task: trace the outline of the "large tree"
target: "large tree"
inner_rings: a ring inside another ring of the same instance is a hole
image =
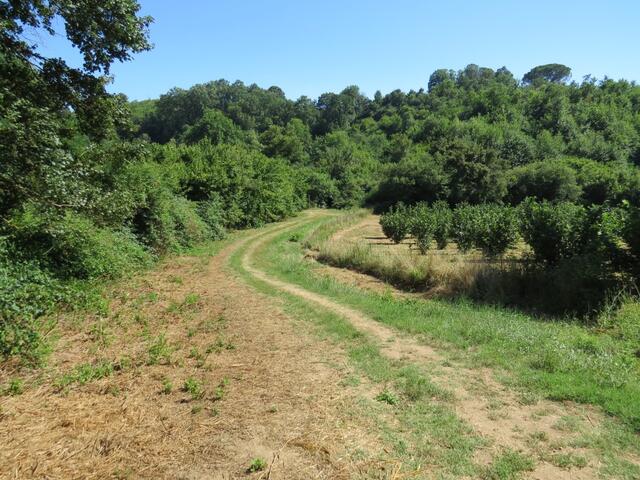
[[[123,118],[123,97],[105,92],[112,62],[129,60],[134,53],[149,49],[148,28],[152,18],[138,15],[140,5],[134,0],[1,0],[0,5],[0,121],[0,215],[28,200],[55,206],[78,205],[81,189],[73,183],[87,172],[63,147],[70,130],[78,131],[99,140],[112,132],[114,123]],[[32,39],[44,34],[61,35],[61,27],[69,42],[82,53],[83,63],[80,68],[72,68],[62,58],[46,58]]]

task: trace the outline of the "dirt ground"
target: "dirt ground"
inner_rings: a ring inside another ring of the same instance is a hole
[[[111,292],[111,306],[108,318],[66,318],[58,333],[61,338],[45,372],[33,372],[22,395],[0,397],[0,478],[79,478],[169,478],[192,479],[263,478],[277,479],[354,478],[377,466],[368,456],[376,456],[382,445],[363,421],[352,414],[358,392],[340,385],[348,370],[343,354],[336,347],[311,336],[304,326],[286,316],[273,300],[256,293],[236,279],[226,264],[235,243],[210,260],[196,257],[179,258],[138,279],[135,286],[125,285]],[[102,358],[124,364],[106,378],[59,388],[55,379],[81,364],[99,362]],[[166,338],[171,357],[149,364],[149,351],[161,334]],[[195,398],[181,387],[191,377],[202,385],[202,397]],[[266,469],[248,474],[252,460],[260,458],[266,461]],[[358,462],[351,459],[354,450],[367,452]],[[3,371],[0,383],[4,384],[15,372]],[[97,325],[109,325],[96,340]],[[170,392],[164,390],[167,381],[173,386]]]

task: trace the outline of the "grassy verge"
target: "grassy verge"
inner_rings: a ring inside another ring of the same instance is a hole
[[[242,269],[242,257],[246,250],[245,246],[231,256],[231,265],[250,284],[260,291],[283,300],[284,309],[294,317],[311,323],[316,326],[319,334],[336,342],[344,348],[356,374],[350,381],[356,386],[364,379],[374,389],[374,395],[360,406],[361,410],[357,414],[371,417],[384,441],[392,447],[392,457],[401,460],[403,472],[409,475],[418,473],[427,465],[445,474],[457,476],[474,476],[480,474],[480,468],[473,463],[473,455],[476,449],[483,444],[483,440],[476,436],[469,427],[457,417],[450,406],[451,394],[434,385],[425,371],[403,362],[392,361],[381,355],[374,341],[354,328],[350,323],[334,313],[315,308],[311,309],[306,301],[276,289],[254,278]],[[326,219],[296,228],[295,232],[305,236],[315,227],[328,224]],[[291,232],[287,231],[278,236],[279,240],[299,247],[299,243],[291,241]],[[356,217],[346,221],[357,221]]]
[[[575,401],[599,406],[636,430],[640,430],[640,364],[632,345],[578,324],[569,322],[544,322],[530,316],[498,308],[475,305],[463,302],[430,301],[395,299],[390,296],[346,286],[330,278],[314,274],[313,264],[303,261],[299,246],[285,240],[291,237],[292,231],[286,231],[273,240],[259,257],[260,267],[279,278],[300,285],[309,290],[326,295],[344,304],[358,309],[376,320],[450,349],[453,355],[458,355],[470,364],[487,366],[503,370],[512,384],[550,399]],[[305,236],[320,224],[322,220],[296,228],[296,235]]]

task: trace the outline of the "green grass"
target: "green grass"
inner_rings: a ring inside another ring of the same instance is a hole
[[[85,363],[76,366],[69,372],[61,376],[54,382],[55,386],[62,390],[73,384],[83,385],[90,382],[111,376],[115,371],[117,367],[113,362],[105,361],[101,361],[94,364]]]
[[[510,450],[505,450],[492,462],[493,463],[482,472],[481,477],[484,480],[509,480],[519,478],[521,473],[527,471],[532,471],[535,466],[535,462],[529,457],[518,452]]]
[[[626,459],[626,452],[640,456],[637,427],[638,364],[626,344],[571,321],[553,323],[504,309],[478,306],[463,302],[430,301],[398,299],[386,292],[381,294],[350,287],[315,272],[316,264],[303,259],[301,247],[308,242],[288,242],[293,230],[297,238],[307,238],[321,225],[324,238],[329,238],[332,229],[325,226],[330,223],[344,227],[345,223],[325,217],[307,222],[281,232],[277,236],[258,248],[252,261],[258,267],[273,276],[324,295],[361,311],[374,319],[438,347],[443,354],[458,363],[493,367],[501,380],[516,388],[525,403],[535,403],[537,398],[568,399],[599,405],[617,418],[606,419],[602,425],[584,430],[574,419],[564,418],[557,427],[580,435],[571,446],[592,449],[602,461],[599,471],[604,478],[640,479],[640,468]],[[450,394],[437,388],[418,370],[415,378],[409,364],[400,365],[383,357],[371,341],[338,315],[315,308],[310,310],[305,301],[264,284],[242,270],[241,263],[244,246],[231,257],[231,264],[247,281],[261,291],[284,299],[285,309],[295,317],[315,323],[321,332],[344,345],[356,370],[379,385],[379,392],[390,391],[400,403],[391,406],[395,422],[392,426],[380,416],[391,407],[380,401],[368,406],[368,413],[374,417],[383,438],[393,448],[392,453],[401,458],[408,472],[427,462],[445,473],[444,477],[461,475],[490,478],[517,478],[521,471],[529,469],[530,458],[508,451],[485,469],[473,465],[473,451],[484,442],[473,434],[467,425],[456,417],[448,402]],[[566,467],[581,468],[585,460],[580,457],[541,458]]]
[[[231,256],[231,264],[247,282],[260,291],[285,300],[284,309],[294,317],[316,325],[318,334],[339,344],[345,349],[351,363],[358,373],[379,386],[381,392],[388,392],[380,402],[374,398],[362,405],[356,416],[372,417],[385,442],[392,447],[393,457],[402,459],[403,468],[409,472],[414,472],[428,465],[445,473],[460,476],[478,474],[478,469],[473,460],[473,452],[485,443],[472,432],[471,428],[457,417],[448,401],[452,396],[434,387],[425,372],[403,362],[393,361],[382,355],[374,341],[354,328],[350,323],[334,313],[320,309],[309,309],[306,302],[297,297],[278,290],[254,278],[242,269],[241,259],[246,247],[242,247]],[[393,401],[393,419],[384,418]],[[298,243],[288,242],[290,235],[282,234],[287,242],[300,247]],[[389,387],[393,386],[393,394]]]
[[[314,265],[303,260],[298,244],[286,241],[294,231],[306,236],[327,222],[327,218],[314,220],[280,234],[256,255],[256,265],[278,278],[293,283],[357,309],[378,321],[456,352],[470,364],[488,366],[508,372],[512,383],[519,388],[556,400],[569,400],[597,405],[639,431],[640,429],[640,362],[628,344],[571,321],[551,322],[505,309],[468,303],[433,300],[396,299],[391,296],[349,287],[330,278],[314,274]]]

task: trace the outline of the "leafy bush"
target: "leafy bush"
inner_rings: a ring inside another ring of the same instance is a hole
[[[522,235],[526,242],[532,247],[535,257],[538,261],[545,262],[551,265],[557,264],[561,260],[583,254],[587,243],[587,210],[582,206],[565,202],[556,204],[552,204],[546,201],[538,202],[530,199],[522,205]]]
[[[443,249],[447,246],[451,233],[453,217],[453,213],[446,202],[438,201],[433,204],[432,209],[432,213],[434,225],[434,236],[438,249]]]
[[[452,228],[452,236],[461,252],[467,252],[473,248],[476,244],[476,235],[480,229],[478,222],[480,219],[478,213],[478,207],[470,206],[471,205],[461,204],[453,211]]]
[[[417,246],[422,254],[426,254],[434,238],[435,226],[434,215],[433,213],[426,204],[419,204],[419,205],[411,209],[407,212],[410,218],[410,232],[415,237]]]
[[[23,209],[15,213],[10,220],[12,240],[18,251],[29,258],[35,259],[56,276],[67,279],[73,278],[84,279],[103,277],[115,278],[133,269],[149,264],[151,257],[135,239],[131,233],[123,229],[118,231],[97,226],[86,217],[67,211],[60,215],[55,212],[43,211],[32,205],[28,205]]]
[[[398,244],[402,242],[410,231],[411,225],[411,219],[406,207],[401,205],[391,209],[380,217],[380,224],[386,237],[391,239],[394,243]]]
[[[474,246],[482,251],[487,256],[492,257],[503,255],[508,249],[513,247],[518,237],[519,223],[515,209],[507,206],[489,205],[484,205],[473,208],[473,211],[477,217],[473,224],[477,229],[474,236]]]
[[[214,198],[214,199],[203,201],[198,203],[197,210],[198,215],[199,215],[208,227],[210,237],[215,240],[224,238],[227,232],[224,226],[224,213],[222,204],[219,199]]]
[[[640,262],[640,209],[636,208],[631,211],[626,224],[623,230],[623,236],[631,252],[635,257],[637,262]]]

